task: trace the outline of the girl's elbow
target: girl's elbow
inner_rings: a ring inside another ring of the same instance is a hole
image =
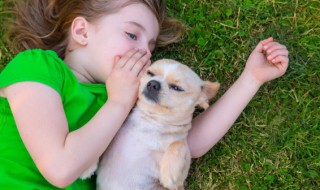
[[[206,152],[205,152],[202,150],[198,148],[190,147],[189,145],[190,153],[192,158],[199,158],[203,156]]]
[[[203,156],[204,155],[198,152],[194,152],[196,151],[192,152],[191,153],[191,157],[197,159],[195,158],[199,158]]]
[[[45,177],[48,181],[50,183],[55,186],[59,188],[65,188],[69,186],[69,185],[73,183],[74,180],[70,180],[70,177],[61,173],[55,173],[57,174],[52,174],[48,175]]]
[[[60,181],[56,180],[58,181],[49,181],[49,183],[50,183],[54,186],[61,189],[67,188],[67,187],[71,184],[64,181]]]
[[[71,170],[65,168],[61,169],[58,168],[60,167],[47,167],[42,173],[45,179],[51,184],[56,187],[61,188],[65,188],[72,184],[76,179],[77,178],[73,177]]]
[[[205,153],[202,149],[198,144],[194,143],[190,140],[190,137],[188,140],[188,144],[190,152],[192,158],[199,158],[205,154]]]

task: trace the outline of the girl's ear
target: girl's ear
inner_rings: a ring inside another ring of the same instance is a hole
[[[79,44],[84,46],[88,44],[88,22],[85,18],[81,17],[77,17],[73,20],[71,28],[71,37],[75,43]]]
[[[217,82],[204,81],[204,83],[202,87],[202,92],[199,103],[199,106],[203,108],[203,109],[207,109],[209,106],[209,100],[214,97],[217,93],[220,87],[220,84]]]

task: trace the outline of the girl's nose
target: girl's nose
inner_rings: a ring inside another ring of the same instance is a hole
[[[148,54],[151,56],[152,54],[150,48],[148,44],[144,45],[139,46],[141,47],[137,47],[142,50],[145,50],[147,53]]]
[[[152,55],[150,49],[148,48],[141,48],[141,49],[146,51],[147,54],[151,56]]]

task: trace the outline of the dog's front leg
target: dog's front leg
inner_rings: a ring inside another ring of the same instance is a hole
[[[171,190],[179,190],[183,189],[183,184],[188,174],[188,172],[190,165],[191,158],[189,149],[186,141],[175,141],[169,146],[162,159],[160,163],[160,181],[163,186]]]

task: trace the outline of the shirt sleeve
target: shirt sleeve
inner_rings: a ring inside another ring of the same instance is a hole
[[[64,77],[63,67],[66,67],[63,61],[57,56],[55,52],[48,50],[44,50],[36,49],[34,50],[28,50],[21,52],[15,57],[9,63],[0,74],[0,88],[2,88],[18,82],[38,82],[47,85],[55,90],[61,95]]]

